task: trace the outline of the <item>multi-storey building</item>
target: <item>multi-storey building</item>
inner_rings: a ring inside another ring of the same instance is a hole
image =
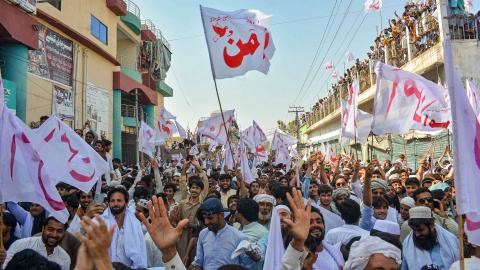
[[[353,78],[360,78],[360,92],[358,100],[359,109],[369,113],[373,113],[374,98],[376,90],[374,66],[376,61],[380,61],[420,75],[436,83],[445,84],[445,78],[443,40],[448,37],[451,39],[455,67],[464,81],[468,79],[476,85],[480,85],[480,65],[478,61],[480,57],[480,17],[480,13],[475,14],[452,8],[447,5],[445,0],[436,0],[408,7],[411,9],[399,20],[392,20],[392,27],[384,30],[371,48],[368,59],[356,62],[338,82],[332,90],[330,95],[318,101],[313,107],[311,111],[302,116],[302,120],[306,127],[304,132],[308,137],[308,145],[314,149],[322,144],[330,144],[338,153],[344,146],[339,146],[340,122],[340,98],[345,98],[349,95],[347,89]],[[412,133],[401,136],[370,136],[367,144],[361,145],[352,141],[347,142],[351,150],[345,149],[347,153],[355,150],[360,158],[360,152],[364,160],[371,158],[375,156],[382,160],[386,159],[395,160],[401,152],[411,157],[409,161],[412,167],[416,167],[416,163],[419,158],[428,153],[434,157],[440,156],[450,141],[450,134],[446,131],[437,136],[430,136],[416,133]]]
[[[113,140],[113,156],[128,162],[135,161],[136,129],[138,120],[144,120],[153,126],[158,112],[158,107],[163,105],[164,97],[171,97],[174,90],[164,82],[166,73],[170,65],[171,51],[168,43],[158,28],[148,19],[141,19],[141,12],[138,6],[130,0],[40,0],[0,0],[0,26],[0,65],[7,95],[7,106],[15,110],[18,116],[33,127],[38,125],[39,116],[55,114],[61,118],[73,128],[85,129],[85,122],[100,135]]]

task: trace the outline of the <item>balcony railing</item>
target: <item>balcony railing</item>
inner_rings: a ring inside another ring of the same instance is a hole
[[[324,118],[335,111],[339,106],[339,92],[344,99],[348,99],[348,88],[355,78],[359,77],[360,93],[362,93],[371,87],[376,80],[376,75],[373,68],[378,60],[400,68],[440,42],[440,32],[438,23],[431,13],[427,11],[422,15],[418,24],[404,26],[399,32],[392,33],[384,32],[381,38],[377,38],[368,58],[361,61],[357,59],[357,62],[347,70],[345,76],[340,78],[338,82],[332,88],[327,96],[321,99],[312,107],[311,111],[302,116],[301,120],[310,126]],[[453,15],[448,17],[448,25],[451,39],[458,40],[480,40],[480,16],[471,14],[465,15]]]
[[[136,107],[135,105],[121,104],[121,116],[124,117],[128,117],[135,118],[136,116]],[[140,105],[139,107],[139,115],[143,115],[143,119],[147,119],[147,115],[146,113]]]
[[[163,36],[162,32],[158,29],[156,29],[156,34],[155,32],[158,41],[158,39],[160,39],[164,46],[171,52],[170,44],[169,43],[165,37]]]
[[[126,3],[127,7],[127,11],[135,15],[136,17],[140,18],[140,9],[133,1],[129,0],[124,0]]]
[[[120,63],[122,67],[126,67],[127,68],[136,71],[138,71],[138,57],[136,56],[131,56],[119,55],[117,58],[117,59]]]
[[[153,31],[151,32],[155,34],[156,30],[156,28],[152,21],[148,19],[144,20],[142,20],[141,23],[141,30],[148,30]]]

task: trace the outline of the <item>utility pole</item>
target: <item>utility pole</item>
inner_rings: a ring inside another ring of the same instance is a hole
[[[299,113],[305,112],[304,111],[304,107],[302,106],[295,106],[291,105],[293,106],[289,106],[289,113],[295,113],[296,131],[296,136],[298,141],[297,144],[297,153],[300,149],[299,150],[300,143],[300,128]],[[289,124],[287,123],[286,123],[287,125]]]

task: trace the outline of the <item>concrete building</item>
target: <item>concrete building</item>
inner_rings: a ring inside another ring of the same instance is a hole
[[[435,8],[437,11],[432,13],[430,18],[424,17],[427,25],[429,18],[434,27],[428,30],[429,39],[425,47],[416,47],[408,40],[410,37],[407,27],[403,32],[408,34],[402,40],[402,47],[404,47],[405,57],[399,61],[392,61],[392,45],[381,48],[384,53],[383,57],[379,60],[388,64],[397,66],[403,69],[420,75],[432,81],[443,85],[445,81],[443,41],[448,35],[451,39],[455,68],[465,82],[466,78],[480,87],[480,65],[478,61],[480,57],[480,49],[478,45],[480,41],[479,31],[480,27],[478,15],[470,14],[456,14],[449,8],[444,0],[437,0]],[[426,153],[431,153],[433,157],[438,157],[443,153],[445,146],[449,145],[450,137],[447,131],[435,137],[421,135],[413,132],[404,136],[393,135],[383,136],[370,136],[366,145],[356,144],[352,141],[344,142],[343,146],[339,146],[340,120],[340,98],[348,95],[340,82],[338,86],[340,95],[333,94],[318,102],[302,119],[306,127],[304,131],[308,138],[308,144],[310,148],[319,148],[321,144],[331,144],[338,153],[341,149],[346,149],[346,152],[357,152],[364,160],[375,157],[381,160],[388,159],[393,160],[397,159],[399,154],[405,153],[416,158],[409,161],[411,167],[416,169],[416,161]],[[369,113],[373,113],[374,98],[376,90],[375,75],[373,68],[375,60],[366,60],[369,64],[366,69],[356,73],[360,80],[360,92],[358,100],[359,109]]]
[[[158,111],[158,106],[162,106],[164,97],[171,97],[174,90],[165,83],[166,72],[170,65],[171,52],[169,44],[155,25],[148,19],[142,20],[139,7],[130,0],[45,0],[41,1],[29,0],[0,0],[0,26],[0,65],[8,94],[7,105],[16,111],[17,115],[28,124],[35,128],[40,116],[56,114],[73,128],[85,128],[84,124],[88,122],[89,127],[101,135],[113,141],[113,156],[129,162],[135,161],[135,148],[137,119],[144,120],[153,127]]]

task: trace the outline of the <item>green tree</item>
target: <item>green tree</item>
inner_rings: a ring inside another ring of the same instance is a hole
[[[288,124],[285,124],[285,122],[281,120],[277,120],[277,125],[279,129],[283,131],[292,136],[296,137],[297,131],[295,120],[290,121]]]

